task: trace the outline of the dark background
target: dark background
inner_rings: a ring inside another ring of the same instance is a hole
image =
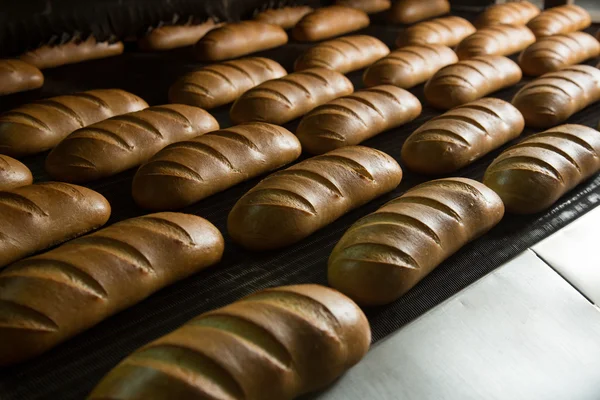
[[[293,246],[277,251],[254,253],[242,249],[230,241],[226,231],[227,214],[237,200],[258,182],[259,178],[248,181],[182,210],[208,219],[220,229],[226,240],[226,249],[222,263],[165,289],[143,302],[106,320],[95,327],[36,359],[15,367],[0,369],[0,399],[82,399],[106,372],[138,347],[174,329],[198,314],[224,305],[262,288],[297,283],[326,283],[326,266],[329,253],[346,229],[359,218],[373,211],[413,186],[428,179],[403,168],[406,175],[397,189],[346,215],[325,228]],[[528,216],[506,215],[502,222],[484,237],[468,245],[444,263],[405,296],[388,306],[366,310],[372,326],[374,342],[396,330],[510,259],[520,252],[596,206],[600,198],[600,176],[596,175],[557,202],[553,208],[544,213]],[[0,97],[0,112],[40,98],[97,88],[122,88],[143,97],[151,105],[166,104],[168,87],[179,75],[202,66],[192,56],[189,47],[163,53],[139,53],[133,44],[128,44],[125,55],[45,70],[46,83],[41,90]],[[135,171],[131,170],[110,178],[91,183],[87,186],[103,194],[111,203],[113,211],[109,224],[146,213],[134,205],[130,194],[132,177]],[[420,125],[439,113],[424,105],[423,114],[410,124],[381,134],[363,144],[386,152],[400,162],[400,151],[405,138]],[[291,72],[294,60],[311,45],[291,42],[287,46],[257,54],[276,60]],[[374,16],[370,27],[360,32],[378,37],[393,49],[395,39],[402,27],[386,25],[382,17]],[[503,149],[499,149],[454,174],[481,180],[486,167]],[[600,103],[575,115],[568,122],[596,127],[600,118]],[[36,182],[48,180],[42,166],[46,153],[23,160],[34,172]],[[493,95],[508,100],[529,80],[525,78],[521,83]],[[210,111],[224,127],[230,126],[227,107]],[[361,80],[362,70],[348,75],[357,89],[362,88]],[[411,91],[424,103],[422,84]],[[298,120],[285,126],[294,132]],[[521,139],[534,132],[526,130]]]

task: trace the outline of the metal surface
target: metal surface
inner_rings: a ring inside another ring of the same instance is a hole
[[[598,400],[600,394],[600,312],[531,251],[527,251],[375,346],[361,363],[355,367],[326,392],[314,398],[321,400],[497,400]]]
[[[600,237],[600,208],[596,208],[582,218],[574,222],[531,248],[534,252],[596,305],[600,305],[600,254],[598,250],[598,241]],[[597,200],[600,201],[600,195]]]

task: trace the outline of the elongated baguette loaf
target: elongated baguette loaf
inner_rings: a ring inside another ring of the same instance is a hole
[[[558,71],[545,74],[524,86],[513,98],[512,104],[516,106],[523,115],[527,126],[539,128],[548,128],[562,123],[575,113],[600,100],[600,70],[591,66],[581,65],[576,65],[564,68]]]
[[[452,109],[444,114],[429,120],[408,137],[402,148],[402,159],[408,168],[422,174],[446,174],[451,173],[471,163],[491,151],[520,135],[524,128],[524,119],[520,112],[509,103],[499,99],[491,98],[484,98]]]
[[[504,207],[500,198],[493,191],[477,181],[464,178],[450,178],[431,181],[414,187],[398,198],[389,202],[375,212],[364,217],[349,228],[331,253],[328,264],[328,276],[329,284],[362,305],[381,305],[389,303],[404,295],[443,261],[469,242],[484,234],[500,221],[504,213]]]
[[[122,400],[145,399],[161,400],[174,399],[211,399],[290,400],[302,394],[324,388],[361,360],[369,349],[371,334],[368,321],[358,306],[340,292],[318,285],[297,285],[268,289],[255,293],[225,307],[200,315],[173,332],[139,349],[123,361],[104,378],[89,396],[89,400],[118,399]]]
[[[29,168],[19,161],[7,156],[0,154],[0,191],[5,191],[17,188],[23,186],[31,185],[33,181],[33,177]]]
[[[543,37],[569,33],[585,29],[591,25],[591,15],[583,8],[574,4],[569,5],[554,7],[544,11],[530,21],[527,25],[538,38]]]
[[[293,73],[278,79],[265,82],[256,87],[249,90],[236,100],[230,111],[230,118],[236,124],[255,121],[272,123],[278,125],[288,122],[305,114],[320,105],[339,97],[352,93],[354,88],[351,82],[343,75],[335,71],[319,68],[315,68]]]
[[[547,209],[563,195],[600,170],[600,132],[581,125],[562,125],[530,137],[504,151],[486,170],[483,183],[494,190],[501,198],[509,212],[520,214],[536,213]]]
[[[354,8],[339,6],[336,5],[317,9],[311,13],[306,15],[297,23],[292,32],[293,38],[298,41],[311,42],[323,40],[342,35],[368,27],[370,23],[368,15],[364,12]]]
[[[219,124],[209,113],[199,108],[178,104],[155,106],[138,112],[121,115],[75,131],[62,141],[48,156],[45,163],[47,172],[56,179],[68,182],[85,182],[113,175],[144,163],[163,148],[172,143],[193,138],[207,132],[219,129]]]
[[[169,25],[156,28],[138,40],[138,48],[151,51],[161,51],[194,45],[199,40],[203,37],[211,30],[219,26],[212,19],[200,24],[190,25]]]
[[[296,132],[304,150],[312,154],[322,154],[337,148],[358,144],[382,132],[412,121],[420,115],[422,108],[418,99],[408,91],[391,85],[382,85],[356,92],[351,95],[339,98],[316,108],[304,117],[301,121]]]
[[[300,143],[294,134],[281,127],[264,123],[248,123],[210,133],[190,140],[173,144],[162,150],[139,169],[134,177],[132,191],[133,197],[137,204],[144,208],[155,210],[177,209],[194,203],[246,180],[279,168],[294,161],[300,156],[302,149]]]
[[[20,60],[0,60],[0,96],[25,91],[36,89],[42,87],[44,82],[44,77],[41,71],[36,67]]]
[[[368,14],[372,14],[381,12],[390,9],[391,5],[391,0],[336,0],[335,3],[337,5],[354,8],[361,10]]]
[[[425,1],[421,0],[396,0],[393,4],[390,10],[390,19],[393,23],[412,24],[424,20],[446,14],[450,12],[450,4],[448,0],[429,0]]]
[[[431,45],[425,44],[404,47],[394,51],[367,69],[363,76],[363,83],[368,87],[385,84],[397,86],[401,88],[408,89],[425,82],[443,67],[458,62],[456,54],[448,47],[440,45]]]
[[[537,42],[530,46],[519,55],[519,64],[524,74],[534,76],[538,76],[550,72],[557,71],[567,66],[578,64],[600,55],[600,44],[596,38],[584,32],[574,32],[566,34],[540,38]]]
[[[206,109],[210,109],[230,103],[234,101],[248,90],[266,81],[283,77],[287,74],[286,70],[278,63],[270,59],[258,57],[249,57],[207,66],[199,70],[183,75],[169,88],[169,99],[170,103],[186,104]]]
[[[402,47],[412,45],[435,44],[453,47],[459,44],[462,40],[476,31],[475,27],[466,19],[455,16],[449,16],[418,23],[407,28],[399,34],[396,43],[398,47]]]
[[[173,213],[160,213],[126,220],[89,235],[70,241],[49,252],[17,262],[0,273],[0,365],[4,366],[27,360],[41,354],[112,315],[141,301],[156,291],[218,262],[221,258],[224,246],[222,237],[218,229],[204,219],[193,215]]]
[[[475,22],[475,26],[479,28],[495,25],[525,25],[533,18],[540,14],[540,9],[536,6],[528,1],[515,1],[501,4],[495,4],[490,6],[482,13],[478,17]]]
[[[286,30],[292,28],[306,15],[315,10],[308,6],[298,6],[296,7],[285,7],[278,9],[269,9],[259,13],[253,18],[257,21],[270,24],[277,25]]]
[[[20,157],[37,153],[53,148],[63,139],[73,131],[117,115],[137,111],[148,107],[147,103],[142,99],[130,93],[116,89],[102,89],[55,97],[24,105],[0,115],[0,153],[15,157]]]
[[[57,182],[52,182],[20,187],[9,191],[0,192],[0,239],[0,268],[36,252],[81,235],[100,227],[108,221],[111,212],[111,208],[107,200],[99,193],[83,187]],[[3,290],[0,282],[0,292]]]
[[[54,46],[46,45],[21,55],[20,59],[40,69],[52,68],[64,65],[97,59],[110,57],[119,55],[123,53],[124,47],[123,43],[119,41],[114,43],[104,42],[97,42],[94,37],[90,37],[83,41],[73,40],[67,43]]]
[[[375,37],[363,35],[355,35],[335,39],[318,44],[310,48],[297,59],[295,63],[295,71],[305,70],[311,68],[324,68],[334,70],[345,74],[352,71],[364,68],[370,65],[389,54],[389,49],[385,44]]]
[[[468,60],[464,60],[452,65],[447,66],[439,70],[425,85],[425,97],[431,106],[441,109],[449,109],[478,99],[504,88],[517,84],[522,79],[522,72],[516,63],[506,57],[498,56],[480,56]]]
[[[400,183],[402,172],[396,161],[385,153],[370,148],[359,146],[351,146],[338,149],[323,155],[317,156],[270,175],[248,192],[235,205],[228,216],[228,230],[230,235],[236,242],[249,249],[256,250],[264,250],[280,248],[299,241],[337,219],[349,211],[366,203],[383,194],[392,190]]]
[[[231,59],[281,46],[287,43],[288,39],[286,32],[279,26],[256,21],[242,21],[235,23],[229,23],[210,31],[201,39],[196,44],[194,48],[196,56],[199,60],[206,61],[220,61]]]
[[[535,42],[536,38],[532,32],[525,26],[496,25],[480,29],[460,42],[456,49],[456,53],[461,60],[469,59],[477,56],[488,55],[493,55],[508,56],[523,50]]]

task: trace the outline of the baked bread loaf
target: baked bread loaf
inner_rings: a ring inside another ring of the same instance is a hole
[[[381,12],[390,9],[391,5],[391,0],[336,0],[335,4],[342,6],[349,7],[361,10],[368,14],[372,14]]]
[[[5,191],[17,188],[18,187],[30,185],[33,183],[33,177],[29,168],[19,161],[7,156],[0,154],[0,191]]]
[[[564,122],[575,113],[600,100],[600,70],[592,66],[582,65],[577,65],[564,68],[558,71],[545,74],[524,86],[513,98],[512,103],[523,114],[527,126],[538,128],[548,128]]]
[[[502,219],[504,212],[502,201],[493,191],[477,181],[464,178],[449,178],[427,182],[411,189],[402,196],[389,202],[375,212],[362,218],[349,228],[331,253],[328,264],[328,283],[362,305],[381,305],[390,303],[405,294],[442,262],[466,244],[487,232]]]
[[[370,87],[378,85],[387,84],[397,86],[401,88],[408,89],[425,82],[443,67],[456,63],[458,59],[455,53],[448,47],[441,45],[416,45],[405,47],[394,51],[384,58],[370,66],[363,75],[363,82],[365,86]]]
[[[405,29],[401,32],[396,41],[397,47],[402,47],[410,45],[414,45],[435,44],[453,47],[459,44],[462,40],[476,31],[475,27],[466,19],[454,16],[449,16],[418,23]]]
[[[485,11],[479,15],[475,22],[475,26],[479,28],[495,25],[525,25],[533,18],[540,14],[540,9],[536,6],[528,1],[513,1],[508,3],[496,4],[487,7]]]
[[[390,156],[377,150],[361,146],[349,146],[303,161],[284,170],[271,174],[238,200],[228,216],[228,231],[233,240],[246,248],[259,251],[281,248],[299,241],[334,221],[349,211],[362,205],[396,188],[402,177],[402,172],[397,162]]]
[[[219,129],[219,124],[209,113],[199,108],[177,104],[173,105],[154,106],[138,112],[121,115],[75,131],[62,141],[48,156],[45,164],[47,172],[55,179],[68,182],[84,182],[110,176],[142,164],[167,145],[192,138],[213,130]]]
[[[114,116],[144,109],[149,105],[142,99],[130,93],[116,89],[100,89],[69,95],[54,97],[24,105],[0,115],[0,153],[15,157],[20,157],[39,153],[52,148],[73,131]]]
[[[305,116],[301,121],[296,132],[304,150],[312,154],[322,154],[338,148],[358,144],[382,132],[407,123],[415,119],[421,114],[422,108],[418,99],[408,91],[391,85],[382,85],[359,91],[347,96],[339,98],[318,107]]]
[[[0,268],[36,252],[81,235],[100,227],[108,221],[111,212],[111,208],[108,202],[103,196],[96,192],[86,188],[59,182],[51,182],[21,187],[0,193],[0,235],[3,239],[0,243]],[[1,293],[7,291],[6,287],[2,285]],[[0,321],[6,321],[1,316]]]
[[[424,94],[429,104],[438,109],[448,109],[471,102],[504,88],[517,84],[522,79],[522,72],[516,63],[506,57],[498,56],[479,56],[468,60],[464,60],[452,65],[447,66],[438,71],[425,85]]]
[[[40,69],[52,68],[69,64],[110,57],[122,54],[124,50],[124,46],[122,42],[108,43],[110,42],[97,42],[94,37],[90,37],[84,41],[74,40],[64,44],[54,46],[46,45],[25,53],[20,56],[21,60],[35,66]]]
[[[519,64],[524,74],[534,76],[538,76],[550,72],[557,71],[567,66],[581,63],[589,59],[600,55],[600,43],[592,36],[584,32],[574,32],[566,34],[540,38],[537,42],[530,46],[519,55]]]
[[[70,241],[51,251],[17,262],[0,273],[2,288],[0,294],[0,365],[5,366],[24,361],[43,353],[114,314],[139,302],[158,290],[197,272],[220,261],[224,247],[223,239],[218,229],[205,219],[192,215],[173,213],[159,213],[122,221],[92,234]]]
[[[186,141],[175,143],[160,151],[138,170],[133,180],[132,195],[137,204],[143,208],[155,210],[164,210],[181,208],[194,203],[246,180],[274,170],[292,162],[300,156],[302,149],[300,143],[294,134],[281,127],[264,123],[249,123],[214,132]]]
[[[536,38],[530,30],[525,26],[496,25],[494,26],[486,27],[478,30],[473,34],[464,39],[456,48],[456,52],[460,60],[470,59],[477,56],[492,55],[508,56],[523,50],[535,42]]]
[[[191,72],[180,77],[169,89],[169,101],[172,103],[185,104],[206,109],[212,109],[233,102],[245,92],[250,89],[268,80],[276,79],[284,76],[288,73],[281,65],[271,59],[256,57],[250,57],[241,59],[229,61],[204,67],[197,71]]]
[[[219,26],[212,19],[200,24],[190,25],[173,25],[162,26],[154,29],[138,40],[138,48],[151,51],[160,51],[195,45],[194,44],[203,37],[211,30]]]
[[[197,58],[202,61],[219,61],[236,58],[253,53],[270,49],[281,46],[287,43],[288,39],[286,32],[279,26],[256,21],[242,21],[235,23],[229,23],[212,30],[196,43],[194,50]]]
[[[278,79],[265,82],[256,87],[249,90],[236,100],[230,111],[230,117],[234,124],[256,121],[265,122],[281,125],[307,113],[319,105],[353,92],[353,85],[345,76],[335,71],[319,68],[314,68],[293,73]]]
[[[591,176],[600,171],[600,132],[581,125],[562,125],[532,136],[505,151],[495,159],[485,172],[484,184],[491,188],[502,198],[507,210],[512,213],[525,214],[540,212],[552,206],[560,197]]]
[[[306,15],[314,10],[308,6],[298,6],[296,7],[285,7],[277,9],[269,9],[259,13],[253,18],[260,22],[277,25],[286,30],[292,28]]]
[[[591,15],[583,8],[574,4],[569,5],[554,7],[544,11],[529,22],[527,25],[538,38],[543,37],[569,33],[585,29],[591,25]]]
[[[450,12],[450,4],[448,0],[396,0],[393,4],[390,11],[390,20],[394,23],[411,24],[431,18],[440,16]]]
[[[20,60],[10,60],[0,60],[0,96],[25,91],[36,89],[42,87],[44,82],[44,77],[41,71],[36,67]]]
[[[375,37],[363,35],[356,35],[354,36],[347,36],[323,42],[312,47],[302,54],[295,62],[295,71],[305,70],[311,68],[324,68],[334,70],[344,74],[353,71],[367,67],[390,53],[389,49],[385,44]]]
[[[524,129],[524,119],[519,111],[509,103],[495,98],[484,98],[458,107],[428,121],[408,137],[402,148],[402,160],[409,169],[421,174],[449,174],[469,164],[502,145],[518,137]]]
[[[290,400],[302,394],[326,387],[361,359],[369,349],[371,334],[368,322],[360,308],[345,296],[334,290],[318,285],[298,285],[267,289],[251,295],[225,307],[200,315],[173,332],[139,349],[123,361],[106,376],[90,395],[89,400],[119,399],[123,400],[144,399],[162,400],[173,399],[234,399],[257,400]]]
[[[311,42],[323,40],[342,35],[365,28],[369,25],[370,21],[368,15],[364,12],[354,8],[339,6],[332,6],[328,7],[320,8],[305,16],[297,23],[292,32],[292,35],[295,40],[305,42]]]

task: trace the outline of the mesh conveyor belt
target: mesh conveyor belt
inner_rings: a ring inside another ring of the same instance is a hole
[[[0,400],[47,399],[80,399],[85,397],[102,376],[125,356],[140,346],[172,330],[198,314],[222,306],[254,291],[271,286],[309,282],[326,284],[326,263],[330,252],[343,233],[353,222],[426,179],[405,169],[404,179],[397,189],[346,215],[324,229],[295,245],[278,251],[255,254],[244,250],[232,243],[226,233],[227,213],[238,199],[260,180],[254,179],[181,210],[207,218],[225,234],[226,250],[222,263],[161,291],[142,303],[116,315],[37,359],[16,367],[0,369]],[[542,214],[523,217],[507,215],[499,225],[482,238],[467,246],[444,263],[405,296],[388,306],[367,310],[376,342],[499,266],[517,254],[593,208],[600,199],[600,176],[596,175],[565,196],[550,210]],[[192,58],[187,48],[165,53],[144,54],[130,51],[119,57],[63,67],[45,71],[46,83],[41,91],[0,97],[0,112],[38,98],[97,88],[119,87],[141,96],[152,105],[167,103],[167,89],[176,77],[199,66]],[[116,176],[86,185],[106,196],[114,209],[109,223],[143,214],[143,210],[136,207],[129,193],[134,170]],[[422,115],[410,124],[379,135],[363,144],[385,151],[399,161],[402,143],[412,131],[438,113],[425,105]],[[290,72],[295,58],[311,45],[291,43],[283,47],[258,54],[277,60]],[[499,149],[456,174],[480,180],[487,166],[503,149]],[[596,127],[600,118],[600,103],[577,114],[567,122]],[[382,38],[391,48],[399,28],[375,24],[363,32]],[[43,168],[44,155],[25,159],[37,181],[48,180]],[[223,127],[231,126],[226,106],[213,112]],[[514,87],[500,92],[495,96],[508,100],[528,79]],[[358,90],[361,86],[361,71],[349,75]],[[423,102],[422,85],[412,91]],[[297,122],[286,126],[294,131]],[[522,137],[526,137],[534,131],[526,130]]]

